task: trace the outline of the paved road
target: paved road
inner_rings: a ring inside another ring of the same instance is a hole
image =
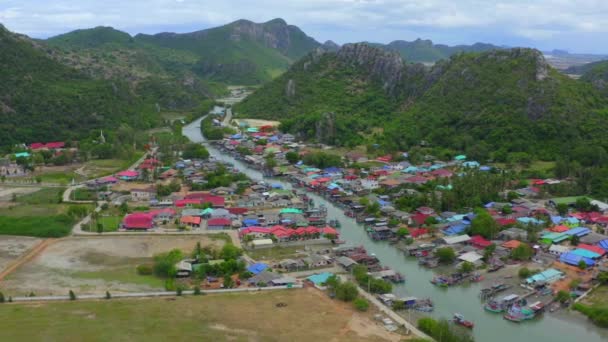
[[[401,326],[403,326],[411,332],[418,336],[426,339],[433,340],[432,338],[421,331],[415,326],[400,316],[391,309],[382,303],[376,298],[371,294],[367,292],[360,287],[359,287],[359,294],[364,297],[377,307],[380,311],[390,317],[394,321]]]
[[[248,292],[271,291],[293,289],[300,289],[304,286],[295,283],[292,287],[282,286],[256,288],[258,287],[250,288],[222,289],[210,290],[201,290],[201,293],[206,294],[232,293],[243,292]],[[176,291],[159,291],[157,292],[143,292],[129,293],[111,294],[111,298],[115,299],[122,298],[134,298],[167,297],[172,297],[176,296]],[[48,296],[26,297],[16,297],[12,298],[13,302],[29,302],[52,301],[63,301],[70,300],[69,295],[64,296]],[[78,295],[76,292],[77,299],[81,300],[102,299],[106,298],[105,294],[85,295]],[[195,291],[189,290],[184,290],[181,295],[193,295]]]
[[[83,182],[70,186],[64,191],[62,199],[64,203],[94,203],[94,201],[76,201],[71,199],[71,195],[73,191],[79,188],[83,188],[86,186]],[[148,153],[144,153],[141,158],[140,158],[135,162],[127,169],[131,170],[136,170],[139,165],[145,160]],[[157,151],[155,147],[150,153],[154,154]]]
[[[229,126],[232,118],[232,108],[227,108],[226,110],[226,114],[223,121],[223,125],[225,126]]]

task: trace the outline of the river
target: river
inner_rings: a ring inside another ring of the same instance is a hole
[[[340,238],[350,245],[362,245],[371,253],[376,254],[382,264],[402,273],[406,278],[405,284],[395,284],[393,292],[399,296],[411,295],[420,298],[431,297],[435,304],[434,317],[450,318],[455,312],[459,312],[476,324],[473,333],[476,341],[509,342],[545,341],[558,342],[576,341],[583,342],[608,341],[608,330],[599,328],[574,313],[544,314],[542,318],[518,324],[504,320],[500,314],[492,314],[484,311],[478,294],[482,284],[474,284],[446,289],[434,287],[429,281],[433,276],[433,271],[418,266],[416,260],[406,258],[403,253],[387,243],[373,241],[368,237],[363,228],[352,219],[344,215],[343,211],[332,203],[313,193],[308,195],[314,199],[316,205],[324,204],[328,210],[328,217],[338,219],[342,225]],[[201,118],[183,128],[183,134],[193,142],[204,143],[213,157],[231,163],[253,180],[263,180],[262,174],[230,156],[223,153],[206,142],[200,131]],[[292,188],[290,183],[275,179],[272,183],[279,183],[288,189]]]

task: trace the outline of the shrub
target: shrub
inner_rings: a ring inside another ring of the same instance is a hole
[[[606,307],[596,305],[588,306],[581,303],[577,303],[572,307],[576,310],[587,316],[592,322],[601,327],[608,328],[608,308]]]
[[[4,303],[5,302],[5,298],[2,292],[0,292],[0,303]]]
[[[142,264],[137,266],[137,273],[140,275],[149,275],[153,274],[153,270],[152,266],[146,264]]]
[[[358,295],[358,291],[357,287],[354,283],[350,282],[345,282],[337,285],[335,289],[336,294],[336,298],[337,298],[343,301],[353,301]]]
[[[200,286],[196,285],[194,288],[193,294],[196,295],[200,295],[201,293]]]
[[[109,291],[106,291],[105,299],[109,299],[107,300],[111,299],[111,293],[110,295]]]
[[[76,300],[77,298],[75,294],[71,289],[69,292],[69,299],[72,300]]]
[[[366,299],[362,298],[356,298],[353,303],[354,307],[359,311],[360,311],[364,312],[368,310],[369,306],[369,302]]]

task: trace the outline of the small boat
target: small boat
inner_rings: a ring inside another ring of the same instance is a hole
[[[452,320],[454,323],[465,327],[471,329],[474,327],[474,323],[470,321],[465,319],[464,316],[458,313],[455,313]]]
[[[341,223],[337,219],[333,219],[328,222],[328,224],[329,226],[335,228],[341,228]]]

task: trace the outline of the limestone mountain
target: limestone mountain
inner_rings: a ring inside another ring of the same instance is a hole
[[[291,63],[300,58],[321,45],[303,32],[297,27],[287,24],[283,19],[276,19],[263,23],[256,23],[246,20],[239,20],[223,26],[184,34],[170,33],[161,33],[154,35],[138,34],[134,39],[139,43],[183,52],[196,56],[197,60],[194,64],[194,69],[197,74],[206,79],[235,84],[258,84],[269,80],[285,71]]]
[[[336,53],[317,51],[298,62],[285,74],[264,86],[236,107],[237,115],[278,119],[282,121],[285,128],[305,138],[315,139],[315,123],[326,117],[325,113],[336,113],[336,133],[333,143],[350,146],[365,143],[379,143],[388,150],[406,150],[424,141],[433,146],[470,152],[472,156],[505,160],[506,156],[526,153],[549,158],[583,143],[607,144],[602,139],[602,130],[608,128],[608,119],[601,111],[607,104],[606,100],[588,84],[571,79],[561,74],[548,65],[539,51],[530,49],[506,49],[455,55],[430,67],[405,62],[397,52],[363,44],[346,44]]]

